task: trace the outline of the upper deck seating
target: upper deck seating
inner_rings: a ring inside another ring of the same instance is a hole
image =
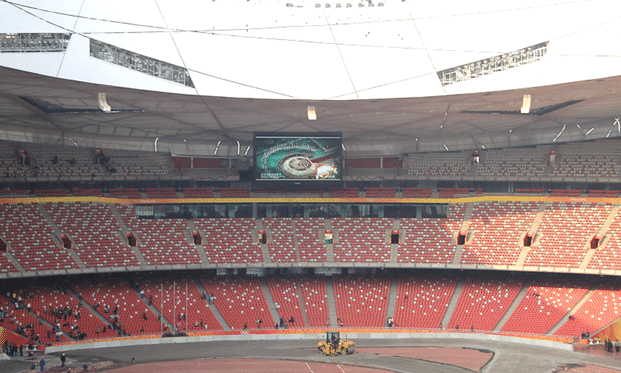
[[[298,249],[301,262],[327,262],[327,250],[325,242],[321,240],[320,233],[324,231],[325,227],[325,218],[296,218],[294,222],[296,229],[296,233],[298,244]]]
[[[387,232],[393,227],[393,219],[387,218],[334,218],[332,221],[332,226],[336,232],[338,238],[334,245],[334,260],[337,262],[388,262],[390,258],[390,253],[391,247],[387,237]]]
[[[90,203],[48,203],[44,206],[60,230],[72,239],[72,247],[88,267],[119,267],[138,266],[139,262],[134,254],[127,244],[121,241],[120,236],[122,234],[121,229],[108,206],[104,204]]]
[[[256,263],[264,261],[263,255],[261,249],[256,240],[256,223],[254,219],[248,218],[232,218],[212,219],[201,218],[193,220],[196,227],[207,234],[209,236],[204,237],[203,244],[209,263]]]
[[[578,268],[583,260],[588,250],[586,245],[589,244],[590,237],[598,232],[610,213],[612,205],[571,202],[555,202],[547,206],[537,233],[541,236],[530,249],[524,265],[533,266]]]
[[[268,241],[268,249],[270,253],[271,262],[297,262],[296,253],[295,240],[292,219],[290,218],[265,218],[262,220],[264,228],[268,229],[271,237]]]
[[[510,265],[515,265],[517,261],[524,243],[523,238],[530,228],[536,215],[539,204],[535,202],[499,202],[486,202],[474,204],[469,229],[472,233],[472,239],[465,244],[461,262],[465,264]]]
[[[12,248],[14,257],[28,271],[45,271],[73,269],[78,267],[65,248],[60,247],[52,238],[54,234],[52,228],[38,209],[36,204],[21,204],[17,205],[0,205],[0,235],[6,239],[6,243]]]
[[[198,251],[194,246],[189,244],[186,234],[189,234],[189,229],[186,221],[182,219],[142,219],[135,215],[132,207],[122,205],[118,205],[117,208],[122,217],[125,224],[136,236],[140,241],[139,248],[148,264],[153,265],[199,264],[201,261]]]

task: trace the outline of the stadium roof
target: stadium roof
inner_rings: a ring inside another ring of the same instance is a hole
[[[255,131],[343,131],[346,150],[352,154],[400,154],[418,151],[447,150],[474,149],[516,146],[544,143],[586,140],[620,135],[618,118],[621,114],[621,77],[616,77],[527,89],[436,97],[398,99],[334,101],[252,99],[194,96],[102,86],[42,76],[6,68],[0,68],[0,132],[3,139],[56,142],[63,135],[81,146],[104,146],[117,147],[124,143],[153,151],[154,139],[159,138],[160,149],[180,143],[200,148],[199,144],[212,144],[221,140],[226,144],[249,144]],[[520,113],[524,94],[531,94],[532,102],[529,114]],[[98,92],[105,92],[111,113],[99,109]],[[317,120],[308,120],[308,106],[315,106]]]

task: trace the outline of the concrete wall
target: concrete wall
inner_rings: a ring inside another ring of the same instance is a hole
[[[232,341],[295,340],[320,340],[325,338],[325,333],[309,333],[307,334],[251,334],[229,335],[212,335],[185,337],[179,337],[144,339],[116,340],[53,346],[46,348],[46,353],[90,349],[96,349],[112,347],[125,347],[143,345],[197,343],[195,342]],[[353,340],[372,339],[393,339],[412,340],[418,342],[425,340],[461,339],[472,341],[496,341],[530,345],[570,351],[574,350],[573,345],[559,342],[490,334],[464,333],[418,333],[414,332],[368,333],[349,333],[343,332],[342,334]]]

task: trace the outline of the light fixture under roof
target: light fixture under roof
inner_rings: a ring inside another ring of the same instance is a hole
[[[317,118],[316,112],[315,110],[315,106],[308,106],[307,108],[307,112],[308,120],[316,120]]]
[[[520,112],[523,114],[527,114],[530,112],[531,102],[531,95],[529,94],[524,94],[523,97],[523,101],[522,106]]]
[[[108,104],[106,96],[106,93],[102,92],[98,93],[98,101],[100,109],[105,112],[110,112],[111,110],[111,106]]]

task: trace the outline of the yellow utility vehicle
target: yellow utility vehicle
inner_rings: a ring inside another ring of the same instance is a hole
[[[319,341],[317,344],[318,350],[326,356],[335,356],[338,354],[345,355],[354,353],[356,344],[352,341],[346,339],[341,341],[339,331],[327,331],[325,341]]]

